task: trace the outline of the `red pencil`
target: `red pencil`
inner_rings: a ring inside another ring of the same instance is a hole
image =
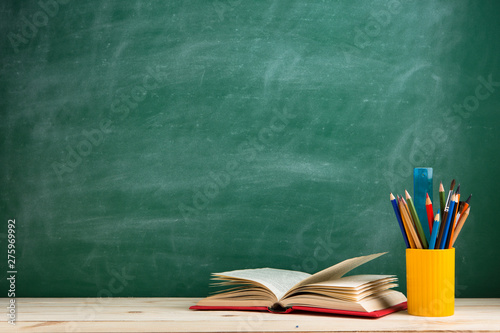
[[[433,212],[433,208],[431,200],[427,192],[426,199],[426,208],[428,221],[429,227],[429,233],[432,234],[433,220],[434,222]]]

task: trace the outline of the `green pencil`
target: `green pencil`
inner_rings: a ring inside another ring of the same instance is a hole
[[[428,244],[420,222],[413,202],[409,194],[405,189],[406,198],[409,208],[411,214],[413,218],[417,232],[422,244],[423,248],[426,249],[428,248]]]

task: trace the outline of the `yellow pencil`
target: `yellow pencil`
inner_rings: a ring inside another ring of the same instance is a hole
[[[415,206],[410,195],[409,195],[408,191],[405,190],[406,198],[411,216],[413,217],[414,224],[419,238],[422,244],[423,248],[428,248],[428,244],[417,213],[415,207]]]
[[[408,223],[408,228],[410,232],[412,238],[414,242],[415,248],[420,249],[422,249],[422,246],[417,234],[416,233],[413,223],[411,222],[411,218],[409,215],[407,208],[405,205],[404,201],[401,197],[400,205],[400,209],[402,213],[402,214]]]
[[[415,242],[416,245],[418,240],[419,245],[420,244],[422,244],[422,241],[421,241],[418,233],[416,227],[415,222],[410,211],[407,203],[405,199],[403,198],[401,198],[401,200],[403,204],[409,224],[414,231],[417,239]]]
[[[408,224],[409,223],[403,213],[403,210],[404,208],[401,203],[401,200],[398,195],[398,204],[405,231],[407,236],[407,238],[410,244],[410,248],[411,248],[415,249],[416,247],[415,243],[411,234],[410,231]]]

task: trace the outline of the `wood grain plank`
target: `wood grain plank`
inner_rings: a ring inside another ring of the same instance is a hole
[[[192,311],[187,308],[197,302],[197,298],[113,298],[109,299],[87,298],[16,298],[18,319],[16,326],[9,325],[5,320],[0,323],[0,332],[185,332],[348,332],[359,331],[396,332],[431,332],[456,331],[498,332],[500,328],[500,299],[456,299],[455,316],[439,318],[427,318],[408,315],[406,311],[395,313],[379,319],[364,319],[316,314],[299,313],[284,315],[261,312],[229,311]],[[8,299],[4,298],[0,300],[0,306],[5,309]]]

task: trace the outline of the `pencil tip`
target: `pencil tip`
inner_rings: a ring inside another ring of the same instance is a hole
[[[458,194],[460,194],[460,184],[459,184],[455,193]]]
[[[390,199],[391,201],[395,199],[394,195],[391,193],[390,194]]]
[[[472,195],[471,193],[466,201],[467,205],[468,203],[469,205]]]
[[[409,191],[405,190],[406,199],[412,198],[411,197],[408,192]]]
[[[444,192],[444,187],[441,181],[439,188],[439,192]]]

